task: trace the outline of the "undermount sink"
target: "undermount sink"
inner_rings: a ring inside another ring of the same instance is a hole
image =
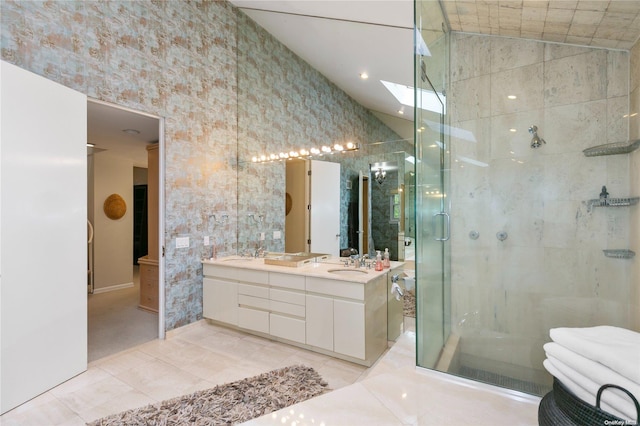
[[[250,257],[242,257],[240,258],[230,258],[222,259],[223,262],[230,261],[250,261],[254,259]]]
[[[346,269],[331,269],[327,271],[330,273],[341,275],[350,275],[367,274],[367,270],[353,269],[348,269],[344,268]]]

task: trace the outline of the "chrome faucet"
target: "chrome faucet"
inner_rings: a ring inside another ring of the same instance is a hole
[[[266,254],[264,247],[258,245],[254,253],[254,258],[264,257]]]

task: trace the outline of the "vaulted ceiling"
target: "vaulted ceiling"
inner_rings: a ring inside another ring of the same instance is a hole
[[[381,79],[411,86],[413,82],[413,0],[230,0],[234,4],[357,101],[370,110],[403,137],[411,138],[413,133],[412,112],[400,116],[398,101],[380,84]],[[640,0],[440,0],[451,30],[625,50],[629,49],[640,39]],[[121,119],[105,113],[99,104],[90,109],[90,120],[113,121]],[[149,117],[133,115],[127,119],[141,119],[140,125],[128,121],[124,127],[118,123],[114,131],[121,134],[122,129],[146,126]],[[101,123],[90,126],[96,131],[90,133],[90,138],[103,145],[99,135],[107,124]],[[366,82],[358,78],[364,70],[371,76]]]
[[[640,1],[635,0],[476,0],[444,0],[442,3],[452,31],[457,31],[522,38],[617,49],[630,49],[640,37]]]
[[[405,114],[400,114],[401,106],[379,81],[383,80],[409,86],[413,86],[413,0],[229,0],[289,48],[376,115],[403,137],[412,138],[412,109],[405,109]],[[440,0],[451,30],[455,31],[512,37],[597,47],[628,50],[640,39],[640,0]],[[359,76],[365,70],[371,78],[366,82],[359,80]]]

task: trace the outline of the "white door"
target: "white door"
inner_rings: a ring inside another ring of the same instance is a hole
[[[311,172],[310,195],[310,251],[314,253],[324,253],[339,256],[340,242],[340,164],[325,161],[311,160],[310,165]]]
[[[0,108],[1,190],[0,234],[2,286],[0,290],[0,412],[6,412],[87,369],[87,243],[86,116],[87,100],[85,95],[2,61],[1,65]]]
[[[365,229],[364,218],[365,216],[363,211],[364,205],[364,193],[363,195],[364,177],[363,173],[360,169],[359,173],[358,188],[358,232],[358,253],[362,256],[364,253],[364,243]]]

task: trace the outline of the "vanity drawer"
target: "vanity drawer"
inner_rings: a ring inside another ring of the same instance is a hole
[[[242,306],[246,306],[260,309],[269,310],[270,308],[270,302],[268,299],[255,297],[242,294],[238,294],[238,304]]]
[[[228,267],[217,265],[213,265],[205,263],[203,265],[203,275],[209,277],[214,278],[235,279],[237,274],[236,275],[237,268]]]
[[[269,297],[269,288],[267,287],[243,284],[238,284],[238,293],[241,294],[257,297],[268,299]]]
[[[288,288],[293,289],[304,291],[305,289],[305,276],[299,275],[286,274],[270,272],[269,275],[269,283],[271,286]]]
[[[305,306],[303,305],[292,304],[288,303],[271,300],[270,303],[270,309],[272,312],[279,313],[296,316],[304,318],[305,316]]]
[[[247,329],[264,333],[269,333],[270,329],[269,322],[269,312],[266,311],[256,310],[248,308],[240,307],[238,313],[238,326]]]
[[[272,300],[300,305],[305,306],[305,294],[296,292],[282,290],[271,288],[269,291],[269,298]]]
[[[237,268],[236,267],[237,279],[238,281],[242,281],[250,283],[263,284],[269,284],[269,274],[268,272]]]
[[[282,338],[301,343],[305,343],[305,321],[298,319],[282,316],[272,313],[270,316],[270,334]]]
[[[306,277],[306,288],[307,292],[315,293],[352,299],[364,301],[365,297],[365,284],[359,283],[314,277]]]

